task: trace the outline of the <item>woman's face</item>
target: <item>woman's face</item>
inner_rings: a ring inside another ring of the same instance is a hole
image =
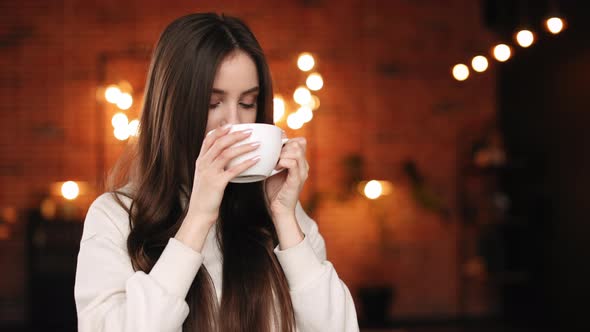
[[[226,124],[251,123],[255,122],[257,110],[257,97],[259,92],[257,68],[252,59],[244,52],[239,50],[228,55],[222,62],[216,74],[213,86],[213,91],[210,98],[208,119],[206,133]]]

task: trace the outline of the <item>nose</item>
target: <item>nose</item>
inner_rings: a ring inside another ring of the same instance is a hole
[[[221,126],[222,125],[231,124],[239,124],[240,122],[237,106],[238,105],[228,105],[224,111],[224,115]]]

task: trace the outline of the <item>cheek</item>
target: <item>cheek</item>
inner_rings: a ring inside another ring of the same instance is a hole
[[[220,112],[213,112],[209,111],[206,129],[206,133],[214,129],[218,128],[221,124],[222,120],[218,113]]]
[[[251,110],[246,110],[241,113],[240,120],[241,123],[252,123],[256,122],[256,119],[257,111]]]

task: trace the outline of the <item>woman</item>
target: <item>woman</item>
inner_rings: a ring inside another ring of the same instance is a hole
[[[283,148],[277,167],[287,169],[265,181],[248,184],[228,183],[231,179],[256,163],[259,159],[253,158],[226,170],[227,163],[235,157],[257,149],[257,144],[232,146],[248,137],[248,131],[230,132],[231,124],[257,122],[272,123],[272,85],[268,67],[261,49],[252,32],[239,19],[213,14],[194,14],[177,19],[165,29],[155,49],[149,71],[139,136],[129,168],[119,168],[115,174],[120,179],[111,192],[101,195],[91,206],[87,214],[78,259],[75,290],[79,327],[83,331],[359,331],[355,308],[349,291],[326,258],[325,245],[315,222],[306,215],[297,200],[308,173],[305,138],[292,138]]]

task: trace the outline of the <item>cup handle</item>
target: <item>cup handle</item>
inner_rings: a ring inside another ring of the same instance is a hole
[[[280,170],[272,169],[274,170],[272,170],[270,175],[268,176],[270,177],[275,175],[285,170],[285,168],[284,168]],[[282,140],[282,144],[283,146],[290,140],[287,138],[283,138]]]

